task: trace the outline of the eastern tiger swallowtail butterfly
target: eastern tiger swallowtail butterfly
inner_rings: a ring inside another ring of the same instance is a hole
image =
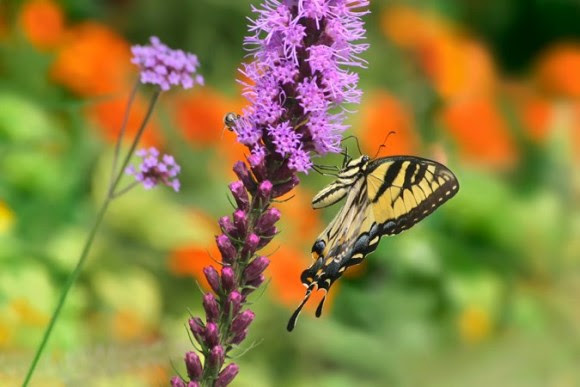
[[[346,198],[344,205],[314,243],[312,248],[313,264],[301,274],[301,281],[307,288],[305,297],[291,317],[287,327],[288,331],[292,331],[302,308],[309,298],[314,289],[323,289],[326,293],[348,267],[361,263],[366,255],[374,251],[383,235],[394,235],[408,229],[431,213],[458,192],[459,184],[454,174],[444,165],[427,159],[410,156],[395,156],[372,159],[365,155],[348,162],[338,174],[337,180],[324,188],[312,199],[312,207],[316,209],[330,206]],[[316,316],[320,317],[326,294],[316,309]]]

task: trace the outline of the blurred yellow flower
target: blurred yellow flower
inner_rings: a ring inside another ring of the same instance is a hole
[[[49,0],[31,0],[25,2],[22,6],[19,17],[19,23],[27,39],[38,49],[45,49],[52,48],[60,43],[64,34],[64,18],[62,9],[56,2]]]
[[[12,211],[7,205],[4,201],[0,201],[0,234],[2,234],[8,232],[11,228],[14,223],[14,215]]]
[[[472,344],[479,343],[488,337],[491,332],[491,319],[489,314],[485,309],[475,305],[469,305],[460,312],[457,322],[460,336],[465,342]]]
[[[40,327],[44,327],[48,320],[48,316],[35,308],[31,305],[27,299],[21,298],[16,298],[11,302],[10,306],[15,313],[18,317],[21,324],[32,326]]]

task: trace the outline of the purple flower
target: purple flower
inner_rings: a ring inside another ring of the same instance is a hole
[[[176,176],[180,173],[180,167],[175,161],[172,155],[164,155],[160,161],[159,156],[159,152],[156,148],[152,147],[147,150],[143,149],[139,150],[135,154],[143,159],[138,172],[132,164],[125,169],[126,174],[134,176],[138,182],[142,183],[145,189],[149,190],[161,183],[172,188],[177,192],[180,190],[180,183]]]
[[[358,103],[361,95],[358,85],[358,74],[351,69],[366,66],[360,55],[369,45],[359,42],[366,37],[361,16],[367,13],[368,0],[261,0],[262,6],[252,8],[255,16],[249,27],[250,35],[243,41],[252,56],[253,62],[242,64],[240,71],[248,81],[241,82],[244,88],[243,94],[250,104],[227,125],[236,133],[238,142],[246,146],[249,152],[246,162],[238,160],[233,168],[238,180],[228,185],[237,206],[232,215],[221,217],[218,222],[222,232],[215,240],[221,255],[221,271],[207,268],[204,272],[215,294],[206,294],[203,299],[205,322],[198,318],[190,319],[190,328],[205,357],[200,385],[227,386],[240,370],[236,364],[223,365],[225,358],[233,347],[243,342],[256,315],[247,307],[246,297],[266,281],[265,271],[270,261],[265,257],[257,257],[256,253],[270,242],[278,232],[276,225],[281,213],[273,207],[274,199],[286,194],[299,183],[298,172],[307,173],[312,167],[312,156],[341,152],[341,133],[348,128],[344,123],[348,111],[344,104]],[[194,378],[198,373],[197,363],[190,357],[189,362]]]
[[[131,62],[139,66],[140,70],[141,83],[146,84],[156,84],[164,91],[169,90],[172,85],[180,85],[185,89],[191,88],[196,84],[203,85],[204,81],[202,76],[196,73],[199,63],[197,56],[193,54],[184,52],[183,50],[175,50],[170,48],[161,42],[156,36],[150,38],[150,45],[141,46],[137,45],[131,47],[133,57]]]

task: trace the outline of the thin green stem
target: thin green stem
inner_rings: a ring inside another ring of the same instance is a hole
[[[128,99],[125,112],[123,118],[122,124],[116,141],[113,159],[112,166],[110,185],[112,185],[117,172],[117,166],[120,153],[121,145],[125,134],[131,108],[136,96],[140,82],[138,80],[134,86]]]
[[[23,383],[23,387],[27,386],[33,374],[39,360],[51,334],[55,324],[59,317],[62,308],[68,295],[70,289],[77,279],[90,250],[92,244],[105,213],[110,203],[111,198],[107,197],[99,211],[95,222],[86,241],[79,259],[75,268],[69,276],[61,294],[58,303],[40,344],[37,349],[35,356],[30,366],[25,379]]]
[[[104,202],[98,213],[94,224],[90,231],[78,261],[73,271],[68,277],[50,321],[39,346],[32,361],[22,386],[27,387],[39,360],[46,346],[56,322],[59,317],[69,292],[73,285],[76,281],[85,262],[97,232],[107,210],[112,200],[125,190],[115,193],[117,187],[120,182],[126,168],[140,140],[150,118],[159,96],[160,92],[158,91],[154,93],[147,112],[127,154],[120,168],[117,172],[113,170],[112,176]],[[124,122],[119,136],[124,135],[124,130],[126,126],[126,122]],[[134,95],[133,93],[128,104],[128,109],[131,105],[131,100]],[[116,148],[114,157],[118,158],[118,152]],[[118,144],[121,144],[119,139]]]

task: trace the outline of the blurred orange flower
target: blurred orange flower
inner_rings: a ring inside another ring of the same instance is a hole
[[[525,132],[529,138],[537,142],[543,142],[548,136],[554,117],[554,102],[540,93],[535,89],[524,83],[506,82],[503,86],[503,90],[510,102],[515,104],[517,114]]]
[[[19,23],[27,39],[38,49],[45,49],[52,48],[59,44],[64,34],[64,18],[62,9],[58,4],[50,0],[31,0],[25,2],[22,6],[19,17]]]
[[[180,248],[173,251],[169,258],[169,268],[172,273],[177,276],[191,276],[197,279],[201,286],[206,289],[210,289],[203,273],[203,268],[210,265],[216,266],[215,260],[220,260],[220,254],[215,244],[213,242],[205,246],[192,246]]]
[[[541,87],[549,92],[560,96],[572,98],[580,98],[580,44],[576,43],[562,43],[549,49],[540,57],[537,68],[537,76]]]
[[[364,106],[362,113],[362,124],[359,130],[359,135],[363,152],[372,156],[375,155],[380,146],[389,132],[394,131],[395,133],[389,137],[386,143],[386,147],[381,150],[381,155],[388,154],[392,155],[401,154],[416,154],[419,146],[419,140],[413,129],[413,124],[412,117],[407,108],[393,96],[384,92],[376,92]]]
[[[454,99],[485,94],[491,91],[495,83],[495,72],[493,62],[487,49],[480,43],[464,35],[453,26],[432,14],[404,6],[395,6],[387,8],[382,17],[382,26],[384,34],[397,45],[410,51],[415,55],[426,74],[433,82],[439,94],[446,99]]]
[[[115,141],[119,133],[126,109],[128,96],[105,99],[104,101],[89,105],[86,110],[89,118],[102,129],[102,134],[105,139],[109,141]],[[126,130],[126,138],[133,138],[140,126],[145,116],[148,106],[148,102],[140,95],[136,95],[128,118]],[[153,145],[157,146],[162,142],[160,137],[158,124],[153,116],[149,122],[145,130],[140,144],[145,145]]]
[[[272,255],[267,274],[271,275],[271,292],[274,298],[283,305],[292,309],[298,306],[305,294],[305,289],[300,280],[300,275],[313,261],[302,252],[294,249],[284,244]],[[313,294],[305,308],[313,312],[324,295],[324,291],[320,291]],[[328,295],[325,305],[326,314],[331,307],[334,298],[338,290],[339,283],[335,283]]]
[[[206,146],[214,143],[220,140],[221,134],[224,127],[224,115],[236,107],[222,95],[207,87],[196,89],[193,93],[181,94],[176,97],[173,105],[177,124],[187,140],[191,141],[192,144],[199,146]]]
[[[142,338],[149,333],[145,323],[139,315],[131,310],[127,309],[125,310],[119,310],[115,312],[111,321],[112,329],[113,334],[118,341],[123,342],[133,341]]]
[[[517,150],[513,139],[509,133],[505,123],[493,101],[489,98],[478,98],[458,101],[448,106],[443,112],[442,118],[445,126],[458,145],[461,157],[468,162],[496,167],[512,167],[517,160]]]
[[[314,194],[301,186],[297,186],[292,192],[293,198],[287,201],[276,204],[276,207],[280,210],[282,215],[280,228],[282,233],[282,237],[287,241],[291,241],[290,244],[294,246],[303,246],[309,249],[314,242],[314,240],[323,228],[320,218],[320,211],[312,209],[311,204],[311,200]]]
[[[92,22],[86,22],[71,29],[67,34],[63,44],[59,51],[52,69],[52,76],[55,81],[81,96],[96,96],[121,92],[128,89],[128,81],[132,72],[133,66],[130,62],[130,55],[129,44],[119,35],[107,26]]]

